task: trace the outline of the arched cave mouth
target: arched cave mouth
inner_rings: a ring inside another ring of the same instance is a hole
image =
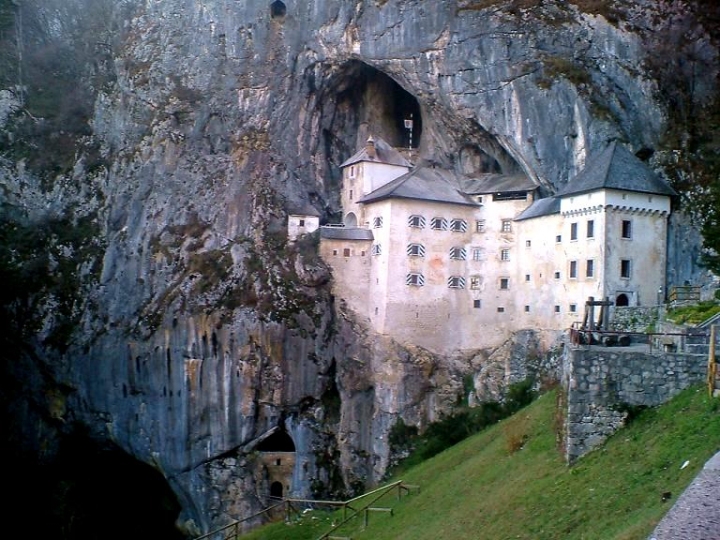
[[[361,61],[353,60],[342,65],[330,75],[320,101],[324,110],[321,114],[332,119],[332,125],[327,126],[326,134],[336,143],[343,140],[345,148],[340,149],[345,159],[363,144],[368,135],[379,136],[393,146],[399,148],[419,148],[422,139],[423,119],[420,105],[417,99],[397,82],[385,73]],[[412,130],[407,122],[412,120]]]
[[[117,540],[131,538],[161,538],[165,540],[182,540],[186,537],[174,526],[182,507],[161,473],[152,467],[133,458],[112,443],[96,441],[85,435],[76,433],[63,439],[56,461],[35,471],[32,480],[27,477],[25,481],[32,484],[32,514],[37,522],[28,529],[34,535],[79,540]]]
[[[257,446],[257,450],[261,452],[295,452],[296,448],[292,437],[283,429],[278,429],[272,433],[272,434],[261,441]]]

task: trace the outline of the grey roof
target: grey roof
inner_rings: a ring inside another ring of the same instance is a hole
[[[453,173],[445,170],[426,167],[419,167],[364,196],[359,202],[364,203],[373,202],[389,198],[401,198],[466,205],[477,206],[477,204],[456,188],[457,178]]]
[[[539,186],[524,174],[506,175],[494,173],[486,173],[470,178],[465,178],[462,182],[461,188],[465,193],[472,194],[484,194],[508,192],[533,191]]]
[[[584,168],[558,195],[565,196],[579,194],[602,189],[614,189],[671,196],[676,195],[675,191],[661,179],[644,163],[623,146],[613,141],[604,151],[589,161]]]
[[[374,141],[376,156],[372,159],[367,152],[367,145],[364,145],[358,152],[341,164],[342,168],[362,161],[375,162],[403,166],[409,168],[413,166],[400,152],[390,145],[383,139],[375,136]]]
[[[374,238],[372,231],[369,229],[354,227],[330,227],[324,226],[320,228],[320,238],[344,240],[368,240],[372,241]]]
[[[546,197],[548,198],[539,199],[535,201],[515,218],[515,221],[519,221],[539,217],[560,213],[560,198],[556,197]]]

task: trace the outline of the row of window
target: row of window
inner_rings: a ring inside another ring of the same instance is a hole
[[[422,273],[412,272],[406,275],[406,285],[411,286],[424,286],[425,282],[424,276]],[[462,276],[450,276],[447,280],[447,285],[449,288],[462,289],[466,289],[466,279]],[[481,276],[470,276],[470,289],[476,290],[481,288]],[[500,278],[499,283],[499,288],[503,290],[509,289],[509,278]]]
[[[406,252],[409,257],[424,257],[426,253],[424,245],[417,243],[412,243],[407,245]],[[466,248],[461,246],[450,247],[449,256],[451,260],[467,260],[468,253]],[[483,261],[485,258],[485,250],[482,248],[471,248],[472,260],[477,261]],[[510,249],[500,249],[500,260],[505,261],[510,261]],[[371,255],[381,255],[382,251],[381,244],[372,244],[371,251]]]
[[[632,220],[622,220],[621,225],[621,238],[626,239],[632,239]],[[594,224],[594,220],[591,219],[586,221],[586,238],[591,239],[595,237]],[[570,227],[570,240],[574,241],[578,240],[579,226],[578,222],[571,222]],[[561,240],[561,236],[557,236],[555,241],[560,242]]]

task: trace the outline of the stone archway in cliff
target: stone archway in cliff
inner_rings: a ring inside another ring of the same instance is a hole
[[[255,448],[259,455],[259,464],[262,468],[263,488],[264,494],[274,498],[281,498],[292,489],[292,482],[296,459],[296,446],[291,436],[283,428],[275,428],[260,441]]]

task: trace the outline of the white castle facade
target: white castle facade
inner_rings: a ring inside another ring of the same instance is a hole
[[[482,174],[472,178],[429,167],[413,167],[400,153],[381,139],[369,139],[366,146],[342,164],[343,178],[342,199],[344,226],[321,226],[320,255],[332,267],[334,293],[341,303],[378,333],[443,354],[500,346],[515,331],[530,328],[554,334],[582,320],[587,298],[608,299],[616,305],[655,305],[665,286],[667,227],[673,193],[646,165],[618,143],[612,143],[569,183],[571,187],[552,197],[538,198],[538,186],[523,175]]]

